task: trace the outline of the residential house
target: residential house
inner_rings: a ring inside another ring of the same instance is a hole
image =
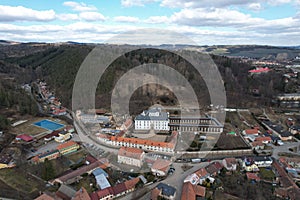
[[[242,134],[245,135],[257,135],[257,137],[260,133],[259,129],[247,129],[243,131]]]
[[[59,188],[57,192],[55,193],[57,197],[62,199],[65,200],[70,200],[75,196],[76,192],[74,189],[69,186],[62,184]]]
[[[151,171],[154,175],[159,176],[166,176],[170,167],[171,163],[172,162],[168,160],[158,159],[153,163],[153,165],[151,167]]]
[[[91,199],[87,191],[83,186],[82,188],[77,191],[75,195],[72,199],[73,200],[91,200]]]
[[[121,147],[118,152],[118,161],[119,163],[123,163],[129,165],[138,166],[136,167],[141,167],[143,162],[142,161],[144,157],[145,154],[143,150],[135,148],[125,147]]]
[[[0,169],[7,168],[11,168],[15,166],[14,159],[12,158],[13,157],[7,154],[0,154]]]
[[[268,156],[266,157],[261,156],[257,156],[253,158],[255,164],[259,167],[270,167],[272,164],[273,163],[273,159],[272,158]]]
[[[300,134],[300,125],[294,125],[290,127],[289,130],[293,135]]]
[[[229,171],[236,171],[237,169],[237,162],[235,158],[226,158],[224,159],[223,159],[222,163],[225,168]]]
[[[287,131],[282,131],[284,132],[280,132],[279,136],[282,141],[286,141],[294,139],[293,138],[293,134],[291,132]]]
[[[43,194],[33,200],[55,200],[55,198],[45,193],[43,193]]]
[[[173,187],[164,183],[160,183],[152,190],[151,199],[154,200],[158,199],[159,197],[165,199],[171,200],[175,200],[176,196],[176,188]]]
[[[265,144],[271,143],[272,142],[272,138],[270,137],[258,137],[254,139],[256,140],[254,141],[259,141]]]
[[[199,197],[205,197],[206,189],[205,187],[198,185],[194,185],[189,182],[186,182],[183,184],[181,196],[181,200],[195,200]]]
[[[96,182],[98,186],[100,189],[104,189],[110,187],[111,187],[111,186],[107,178],[104,174],[99,174],[95,176]]]
[[[66,142],[57,146],[57,150],[59,150],[59,152],[63,155],[71,153],[77,151],[80,147],[76,142],[72,141],[67,141],[69,142]]]
[[[255,141],[251,143],[251,145],[253,148],[253,149],[257,150],[261,150],[265,148],[265,144],[261,141]]]
[[[218,162],[214,162],[210,164],[205,168],[208,173],[212,176],[215,176],[220,173],[220,172],[223,167],[224,166],[220,163]]]
[[[259,182],[260,180],[260,178],[256,175],[258,174],[254,173],[247,172],[246,175],[247,179],[251,181],[254,181]]]
[[[25,134],[20,134],[22,135],[18,135],[16,138],[16,140],[21,140],[26,142],[30,142],[33,141],[34,138],[32,136]]]

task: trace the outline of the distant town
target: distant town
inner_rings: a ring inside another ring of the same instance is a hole
[[[18,180],[8,181],[11,187],[18,186],[21,192],[32,191],[35,195],[30,197],[38,200],[47,199],[89,199],[93,200],[120,199],[180,199],[184,200],[201,199],[232,199],[254,199],[258,194],[270,199],[297,199],[300,195],[299,184],[300,162],[299,147],[300,131],[299,104],[300,92],[281,94],[274,97],[274,108],[225,108],[214,104],[200,116],[191,108],[166,107],[155,105],[133,117],[124,116],[121,124],[117,123],[109,110],[102,109],[80,110],[73,112],[65,107],[45,81],[37,80],[21,87],[38,105],[40,117],[23,117],[17,121],[12,119],[10,130],[15,134],[10,143],[3,148],[0,157],[0,181],[7,181],[11,175],[11,168],[22,174]],[[272,70],[281,70],[284,82],[298,82],[299,65],[285,65],[272,61],[252,61],[254,68],[248,72],[250,76],[259,76]],[[216,112],[226,113],[225,123],[221,123],[215,116]],[[179,116],[183,108],[189,110],[190,116]],[[252,88],[253,95],[260,96],[260,90]],[[5,139],[6,133],[1,131],[1,142]],[[19,171],[26,165],[26,172]],[[212,141],[217,142],[211,146]],[[23,198],[20,192],[19,197]]]

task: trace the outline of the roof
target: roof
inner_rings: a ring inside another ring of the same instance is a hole
[[[207,176],[208,174],[207,170],[204,168],[202,168],[200,169],[195,172],[198,176],[200,178]]]
[[[59,150],[64,149],[70,147],[74,145],[79,145],[77,143],[71,140],[69,141],[64,143],[57,146],[58,151]]]
[[[136,185],[140,180],[140,178],[138,177],[136,178],[134,178],[125,182],[124,182],[127,189],[127,190],[134,189]]]
[[[141,113],[141,114],[136,116],[135,119],[136,120],[149,120],[154,121],[152,120],[167,121],[168,119],[168,113],[161,110],[161,108],[151,108],[153,109],[146,110]]]
[[[247,71],[250,73],[256,73],[267,72],[271,70],[272,69],[267,68],[269,67],[261,68],[263,67],[258,67],[258,68],[251,70]]]
[[[43,194],[38,197],[34,199],[36,200],[56,200],[54,198],[49,195],[44,193],[45,194]]]
[[[211,174],[217,173],[218,172],[223,168],[222,164],[219,163],[219,162],[215,162],[210,164],[206,167],[207,172]]]
[[[256,173],[252,173],[248,172],[246,173],[247,179],[251,180],[260,181],[260,179],[257,175]]]
[[[75,197],[71,200],[89,200],[91,199],[88,193],[84,187],[81,188],[81,189],[76,192]]]
[[[263,142],[261,141],[255,141],[250,144],[254,147],[260,146],[264,146]]]
[[[267,136],[268,137],[259,137],[255,138],[255,141],[263,141],[261,142],[265,141],[268,142],[272,141],[272,138]]]
[[[144,154],[144,151],[140,149],[127,147],[121,147],[118,152],[118,156],[128,157],[136,159],[141,159],[143,154]]]
[[[272,158],[268,156],[256,156],[252,159],[256,162],[265,161],[269,161],[273,162]]]
[[[161,191],[159,189],[155,188],[154,188],[151,193],[151,200],[155,200],[158,199],[159,194],[160,196]]]
[[[183,184],[181,196],[181,200],[196,200],[196,196],[204,197],[206,192],[206,188],[199,185],[192,185],[191,183],[187,182]]]
[[[49,139],[53,137],[55,137],[59,136],[60,131],[56,130],[57,131],[54,131],[51,133],[45,136],[44,137],[44,138]]]
[[[56,195],[64,199],[70,199],[75,196],[76,192],[75,190],[70,187],[66,185],[62,184],[56,193]]]
[[[245,132],[248,136],[249,133],[249,135],[254,134],[258,134],[259,132],[259,130],[257,129],[246,129]]]
[[[97,199],[97,200],[107,196],[115,194],[114,193],[114,191],[112,187],[108,187],[110,188],[101,189],[103,190],[98,190],[96,193],[98,198]]]
[[[127,191],[127,189],[125,183],[120,183],[118,184],[113,187],[114,195],[117,195],[122,193],[126,191]]]
[[[15,138],[20,139],[21,139],[27,142],[34,140],[33,139],[33,137],[29,135],[25,134],[20,134],[22,135],[19,135]]]
[[[99,167],[103,166],[103,163],[101,161],[97,161],[97,162],[92,163],[89,165],[84,166],[77,169],[73,171],[72,171],[69,173],[57,178],[58,179],[54,179],[62,182],[63,182],[63,183],[70,179],[74,178],[81,175],[94,169]]]
[[[0,163],[3,164],[8,164],[13,160],[12,156],[11,156],[7,154],[0,154]]]
[[[100,174],[96,176],[95,177],[96,181],[98,186],[102,189],[104,189],[112,186],[110,184],[109,182],[105,176],[104,174]]]
[[[173,187],[164,183],[160,183],[155,187],[159,190],[161,190],[162,195],[170,197],[171,196],[175,196],[176,190],[177,189]]]
[[[42,158],[46,157],[50,155],[59,153],[59,151],[57,150],[52,150],[52,151],[44,153],[40,155],[38,155],[38,158]]]
[[[280,135],[283,137],[287,137],[292,136],[292,133],[288,131],[283,131],[285,132],[281,132]]]
[[[232,167],[230,166],[237,164],[237,162],[235,158],[226,158],[224,159],[228,167]]]
[[[151,169],[154,169],[163,171],[167,171],[170,165],[171,165],[171,161],[167,160],[159,159],[157,159],[153,164],[151,167]]]
[[[173,140],[172,138],[170,142],[161,142],[144,139],[136,138],[129,138],[121,137],[111,136],[111,141],[122,142],[136,144],[150,146],[154,146],[166,148],[174,149],[176,144],[176,139],[177,133],[175,130],[172,134]]]
[[[97,159],[91,155],[90,154],[86,156],[86,161],[90,162],[88,163],[93,163],[97,161]]]
[[[106,177],[108,177],[108,174],[101,168],[97,168],[92,172],[94,176],[98,176],[98,175],[102,174]]]

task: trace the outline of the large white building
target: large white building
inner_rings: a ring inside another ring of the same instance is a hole
[[[138,130],[151,130],[149,129],[168,131],[169,129],[169,113],[167,112],[162,111],[161,108],[154,108],[144,111],[139,115],[135,117],[135,129]]]

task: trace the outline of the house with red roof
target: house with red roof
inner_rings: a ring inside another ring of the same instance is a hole
[[[143,150],[135,148],[125,147],[121,147],[118,152],[118,161],[119,163],[123,163],[129,165],[138,166],[136,167],[141,167],[142,165],[142,161],[144,157],[145,154]]]
[[[71,140],[71,141],[66,142],[57,146],[57,150],[59,150],[59,152],[63,155],[77,151],[80,147],[76,142]]]
[[[168,160],[158,159],[153,163],[153,165],[151,167],[151,171],[154,175],[159,176],[166,176],[170,167],[171,163],[172,162]]]
[[[237,162],[235,158],[226,158],[224,159],[223,159],[222,163],[225,168],[229,171],[236,171],[237,169]]]
[[[247,179],[251,181],[254,181],[259,182],[260,181],[260,177],[257,177],[259,176],[255,173],[247,172],[246,175]]]
[[[183,184],[181,196],[181,200],[195,200],[199,197],[205,197],[206,189],[205,187],[198,185],[194,185],[189,182],[186,182]]]
[[[214,162],[210,164],[205,168],[208,173],[212,176],[215,176],[220,173],[220,172],[223,167],[224,166],[220,163],[218,162]]]
[[[260,141],[265,144],[271,143],[272,142],[272,138],[268,136],[266,137],[259,137],[255,138],[255,141]]]
[[[35,139],[31,136],[26,134],[20,134],[22,135],[18,135],[16,138],[16,140],[22,140],[26,142],[34,141],[32,140]]]
[[[245,135],[257,135],[257,137],[260,133],[259,129],[247,129],[242,132],[244,136]]]

